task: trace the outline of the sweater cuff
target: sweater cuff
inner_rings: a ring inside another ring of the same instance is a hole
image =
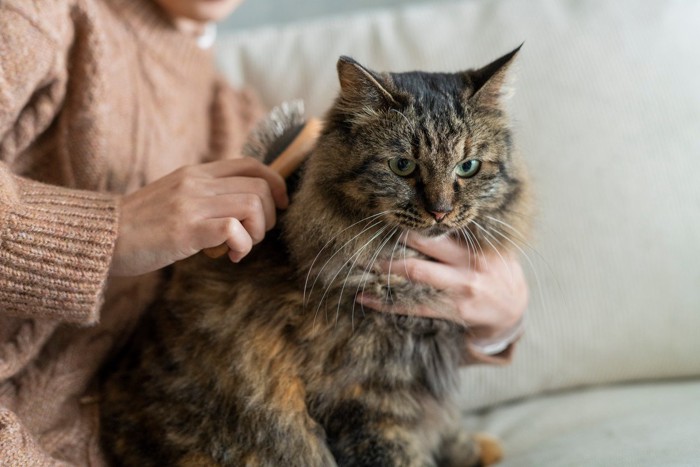
[[[513,357],[513,351],[516,343],[520,338],[524,331],[524,320],[522,317],[515,325],[498,336],[487,339],[479,339],[467,336],[463,357],[462,364],[466,365],[478,363],[483,363],[495,365],[504,365],[511,362]]]
[[[477,364],[506,365],[512,362],[513,357],[513,353],[515,346],[515,342],[509,344],[500,352],[496,354],[484,354],[468,343],[465,346],[464,352],[462,356],[462,366]]]
[[[5,209],[5,218],[0,221],[0,311],[5,314],[28,318],[53,319],[87,325],[98,321],[104,286],[107,278],[117,234],[118,222],[117,201],[115,197],[95,192],[72,190],[43,184],[15,177],[16,199],[7,206],[0,208],[0,215]]]

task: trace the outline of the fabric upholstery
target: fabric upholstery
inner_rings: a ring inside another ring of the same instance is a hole
[[[700,459],[700,447],[697,442],[698,424],[700,417],[700,383],[697,379],[606,386],[539,397],[514,404],[505,404],[482,414],[469,416],[465,420],[465,425],[477,431],[485,431],[501,438],[504,443],[504,461],[498,467],[560,467],[564,466],[629,467],[652,466],[677,467],[697,466]]]

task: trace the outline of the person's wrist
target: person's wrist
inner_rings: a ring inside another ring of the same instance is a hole
[[[484,337],[479,337],[473,335],[469,337],[469,344],[473,351],[486,355],[496,355],[502,352],[519,339],[524,331],[524,315],[513,325],[494,336]]]

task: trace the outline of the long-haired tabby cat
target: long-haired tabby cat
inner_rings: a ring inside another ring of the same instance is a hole
[[[485,454],[477,438],[460,430],[452,400],[467,332],[451,321],[375,312],[362,308],[354,302],[357,293],[371,293],[409,310],[418,303],[440,304],[440,291],[380,272],[375,264],[413,253],[400,242],[409,230],[429,236],[454,235],[464,239],[466,247],[509,245],[508,226],[523,231],[528,217],[527,184],[522,163],[514,150],[501,99],[503,81],[517,49],[482,68],[458,73],[376,73],[343,56],[338,63],[341,92],[325,119],[324,131],[304,168],[299,188],[275,230],[239,264],[198,255],[176,265],[163,295],[152,305],[129,347],[105,382],[102,421],[104,447],[116,464],[136,466],[192,465],[271,466],[481,466]]]

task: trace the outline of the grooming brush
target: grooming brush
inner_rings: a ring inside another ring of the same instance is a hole
[[[258,124],[249,137],[247,142],[242,151],[244,155],[252,157],[262,161],[286,179],[289,192],[294,191],[299,177],[299,168],[312,150],[321,131],[321,121],[315,118],[305,119],[303,101],[296,100],[283,103],[272,109],[265,119]],[[218,258],[226,254],[230,248],[224,243],[216,247],[206,248],[202,251],[211,258]]]

